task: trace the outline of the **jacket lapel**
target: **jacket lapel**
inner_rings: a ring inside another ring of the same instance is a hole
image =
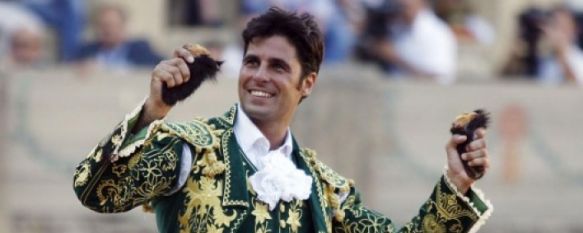
[[[311,214],[313,219],[314,227],[315,232],[330,232],[331,228],[331,224],[329,220],[330,219],[326,213],[326,206],[324,202],[322,186],[318,176],[314,168],[314,164],[309,164],[311,163],[305,154],[301,151],[294,137],[293,142],[293,148],[292,156],[296,158],[298,169],[301,169],[313,178],[312,188],[311,193],[309,199]]]
[[[221,142],[221,152],[225,165],[225,177],[223,189],[222,205],[224,210],[228,211],[231,210],[235,213],[237,213],[237,219],[231,224],[230,229],[231,232],[236,232],[248,215],[250,207],[250,199],[247,186],[247,180],[242,161],[242,155],[233,132],[233,122],[235,118],[236,111],[236,107],[233,108],[224,117],[224,122],[228,124],[228,126],[222,135]]]

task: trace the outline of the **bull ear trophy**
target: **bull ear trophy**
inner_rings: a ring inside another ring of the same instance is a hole
[[[467,137],[467,140],[456,147],[456,148],[461,160],[461,155],[466,152],[466,146],[474,140],[474,135],[475,131],[479,128],[487,128],[490,122],[489,113],[482,109],[479,109],[472,112],[462,114],[457,117],[452,124],[450,131],[453,135],[463,135]],[[467,161],[462,161],[465,170],[469,177],[476,180],[480,178],[484,175],[485,168],[482,166],[469,166]]]
[[[190,79],[181,85],[170,88],[164,83],[162,90],[162,98],[165,103],[171,106],[175,105],[177,102],[185,100],[197,90],[204,81],[211,80],[216,80],[216,75],[224,61],[218,61],[212,58],[207,49],[197,44],[193,46],[189,45],[185,46],[184,48],[190,51],[195,58],[193,63],[187,63],[190,73]]]

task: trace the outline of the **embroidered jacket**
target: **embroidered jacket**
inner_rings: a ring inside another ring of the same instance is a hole
[[[262,203],[255,201],[253,189],[248,185],[243,155],[233,133],[234,120],[237,113],[236,106],[219,118],[198,119],[183,123],[169,123],[159,120],[154,122],[134,135],[131,130],[137,122],[141,110],[140,106],[123,120],[108,137],[99,143],[77,167],[74,176],[74,190],[83,205],[95,211],[105,213],[125,212],[137,206],[143,205],[156,213],[157,224],[159,232],[244,232],[243,226],[249,216],[265,221],[272,219]],[[314,178],[310,199],[304,202],[309,205],[309,218],[310,228],[316,232],[397,232],[390,219],[364,206],[352,182],[341,176],[316,159],[316,153],[310,149],[300,148],[294,140],[294,149],[292,153],[298,167]],[[398,232],[475,232],[493,210],[489,202],[484,200],[480,192],[472,188],[466,195],[460,194],[446,177],[442,176],[428,199],[422,206],[418,214]],[[177,186],[180,169],[182,151],[185,142],[192,152],[192,167],[188,174],[186,184],[177,191],[172,190]],[[293,228],[283,222],[282,227],[287,226],[289,232],[302,232],[298,228],[302,224],[296,224]],[[340,197],[347,197],[342,203]]]

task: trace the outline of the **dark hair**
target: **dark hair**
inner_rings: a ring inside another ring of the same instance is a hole
[[[294,12],[288,12],[276,7],[272,7],[265,13],[252,19],[248,24],[242,35],[244,42],[244,53],[246,54],[249,43],[255,38],[265,38],[276,35],[285,37],[295,48],[301,65],[302,70],[300,80],[304,79],[312,72],[318,73],[323,57],[324,52],[322,35],[312,15],[305,13],[299,15]]]

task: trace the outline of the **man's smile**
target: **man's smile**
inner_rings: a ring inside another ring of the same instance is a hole
[[[252,96],[264,98],[272,98],[274,95],[270,93],[264,91],[258,90],[249,90],[249,92]]]

